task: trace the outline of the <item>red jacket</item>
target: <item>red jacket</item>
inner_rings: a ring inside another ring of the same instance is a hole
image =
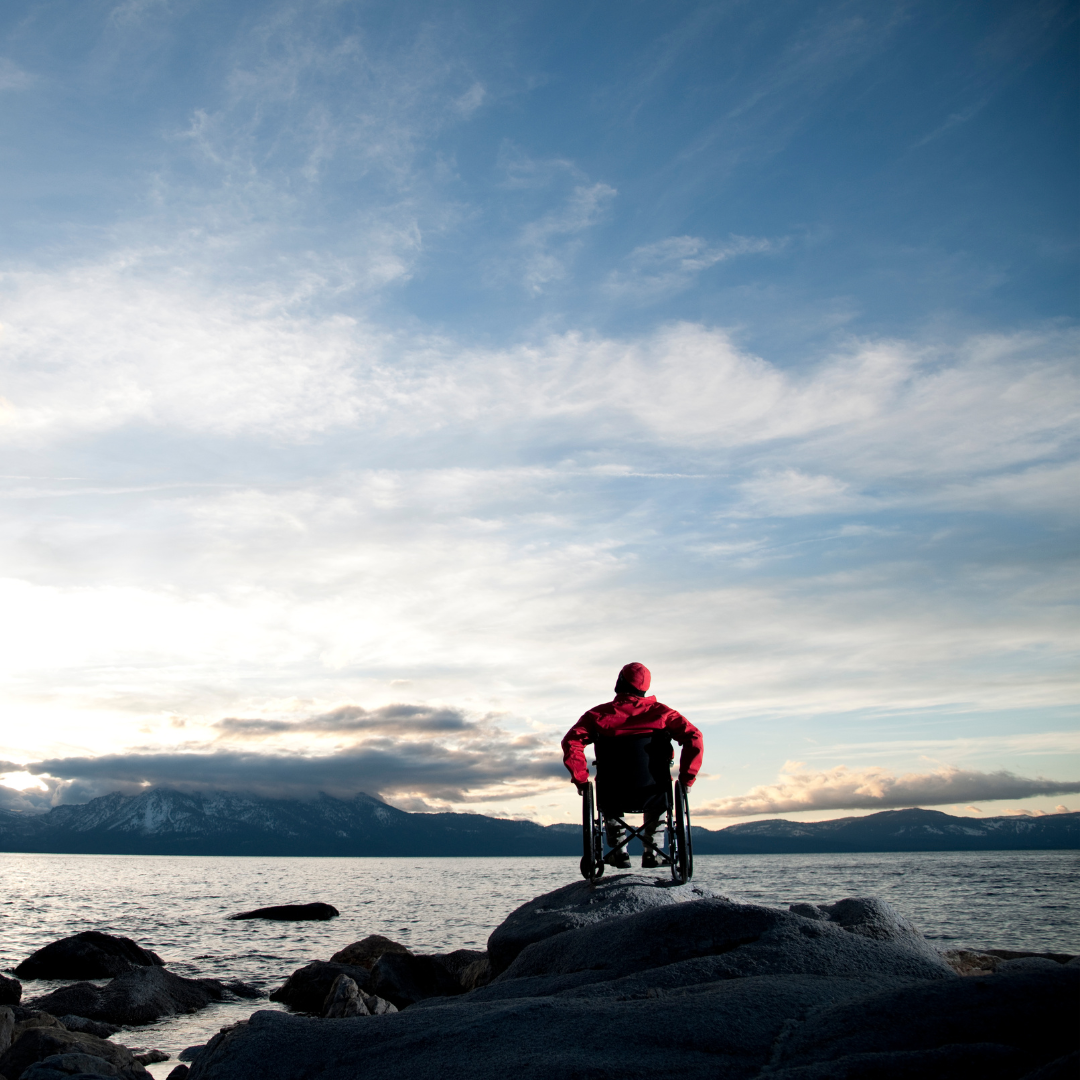
[[[575,782],[582,783],[590,779],[583,747],[598,737],[617,735],[641,735],[658,730],[666,730],[682,747],[679,776],[688,786],[700,769],[703,756],[703,738],[700,730],[678,712],[657,701],[654,696],[644,697],[618,693],[612,701],[597,706],[585,713],[567,733],[562,741],[564,763]]]

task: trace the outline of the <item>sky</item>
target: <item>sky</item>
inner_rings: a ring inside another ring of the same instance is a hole
[[[710,829],[772,815],[807,821],[916,805],[974,817],[1080,809],[1078,217],[1078,5],[1054,0],[884,0],[433,2],[417,0],[9,0],[0,9],[0,668],[0,807],[31,812],[152,784],[301,797],[369,792],[407,810],[453,810],[574,822],[579,802],[561,762],[558,740],[583,711],[608,698],[624,662],[646,663],[657,696],[703,729],[706,752],[691,808]]]

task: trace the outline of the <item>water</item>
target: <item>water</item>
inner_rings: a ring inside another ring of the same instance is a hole
[[[565,857],[495,858],[261,858],[0,854],[0,968],[10,969],[36,949],[58,938],[91,928],[127,936],[160,954],[178,974],[243,980],[270,992],[298,967],[372,933],[382,933],[421,953],[485,947],[489,932],[523,901],[578,879],[576,859]],[[800,901],[823,902],[854,895],[876,895],[892,903],[941,948],[972,947],[1080,953],[1080,851],[819,855],[699,856],[694,882],[738,900],[781,906]],[[259,1008],[278,1008],[265,1001],[217,1003],[200,1012],[121,1032],[115,1039],[134,1048],[156,1047],[174,1055]],[[343,915],[326,923],[228,922],[227,914],[266,905],[316,900],[332,903]],[[49,981],[25,982],[24,1002],[61,984]],[[155,1076],[164,1077],[175,1064],[175,1060],[150,1067]]]

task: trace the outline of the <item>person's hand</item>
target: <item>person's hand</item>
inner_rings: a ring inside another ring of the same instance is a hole
[[[679,781],[685,789],[689,789],[693,784],[695,780],[695,777],[691,777],[680,775],[679,777]]]
[[[575,787],[577,788],[578,794],[583,796],[589,785],[588,781],[582,782],[574,781]]]

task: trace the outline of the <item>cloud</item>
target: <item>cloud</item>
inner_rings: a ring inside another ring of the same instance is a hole
[[[393,704],[370,710],[354,705],[343,706],[329,712],[300,721],[226,718],[211,725],[225,737],[253,738],[304,733],[335,734],[363,734],[383,732],[399,735],[432,734],[475,734],[487,729],[467,720],[463,712],[457,709],[401,704]]]
[[[524,252],[525,267],[523,279],[527,291],[534,296],[542,293],[548,284],[566,277],[568,265],[580,246],[579,235],[596,224],[617,193],[616,189],[605,183],[599,182],[587,186],[583,184],[576,185],[563,206],[526,225],[522,230],[519,243]]]
[[[842,765],[820,772],[799,771],[802,763],[788,762],[775,784],[756,787],[746,794],[715,800],[694,809],[697,817],[730,817],[823,810],[888,809],[955,804],[1071,793],[1080,793],[1080,782],[1024,778],[1005,770],[989,773],[946,766],[930,773],[895,776],[886,769],[877,767],[855,770]]]
[[[63,782],[57,801],[72,802],[116,790],[130,790],[149,785],[166,785],[191,790],[242,790],[285,797],[309,797],[323,792],[344,797],[362,791],[389,799],[396,795],[460,803],[521,797],[565,782],[565,770],[557,753],[538,751],[532,740],[496,739],[467,749],[419,741],[402,744],[388,738],[370,739],[361,746],[327,755],[265,754],[250,752],[110,754],[94,757],[50,759],[23,765],[24,770]],[[77,785],[77,798],[72,798],[72,784]]]
[[[710,246],[702,237],[676,236],[636,248],[627,259],[627,270],[613,271],[605,281],[604,288],[609,294],[642,300],[658,300],[689,287],[698,273],[717,264],[742,255],[773,253],[786,246],[786,241],[732,235],[725,244]]]
[[[0,57],[0,91],[11,90],[15,91],[26,89],[36,81],[34,76],[20,67],[8,58]]]

